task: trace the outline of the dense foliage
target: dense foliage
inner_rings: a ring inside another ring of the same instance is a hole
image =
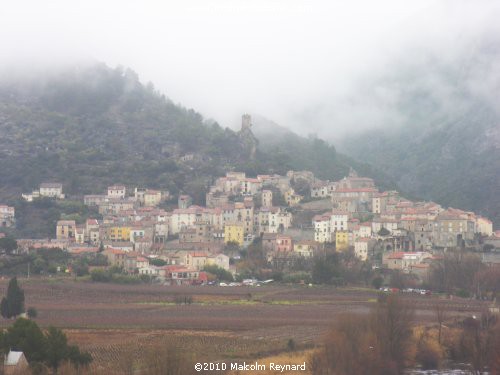
[[[13,317],[16,317],[25,312],[24,304],[25,300],[24,292],[18,284],[16,276],[9,281],[7,292],[7,296],[3,297],[0,303],[0,312],[3,317],[9,319]]]
[[[242,170],[251,175],[273,172],[283,174],[290,169],[309,169],[322,178],[340,178],[348,172],[351,161],[337,154],[334,147],[319,139],[306,139],[293,135],[288,139],[280,137],[276,147],[257,148],[256,157],[250,158],[245,145],[250,141],[237,132],[203,119],[197,112],[178,106],[157,92],[152,85],[143,86],[134,72],[120,68],[112,69],[104,65],[96,65],[88,68],[68,70],[59,74],[32,80],[0,82],[0,149],[2,185],[0,197],[10,203],[23,192],[29,192],[45,181],[58,181],[63,183],[65,192],[72,196],[104,192],[107,185],[115,183],[169,190],[173,194],[183,191],[191,194],[196,204],[203,204],[207,187],[215,176],[223,175],[228,169]],[[62,208],[52,207],[46,230],[41,230],[38,236],[47,236],[50,225],[62,215]],[[16,211],[29,210],[18,202]],[[22,219],[19,224],[21,229],[26,225]]]
[[[203,271],[207,272],[212,275],[214,275],[215,278],[220,281],[233,281],[233,275],[228,271],[216,265],[206,265],[203,269]]]
[[[63,362],[68,361],[78,368],[87,366],[93,360],[89,353],[80,351],[79,347],[72,345],[68,345],[66,335],[59,328],[50,327],[45,334],[38,326],[35,322],[27,319],[19,318],[14,324],[1,334],[0,341],[2,350],[6,353],[10,350],[22,351],[26,357],[32,368],[38,368],[42,365],[46,365],[56,373],[58,368]]]

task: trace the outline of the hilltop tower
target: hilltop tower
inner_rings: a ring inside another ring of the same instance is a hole
[[[251,116],[248,114],[243,114],[242,117],[241,130],[237,133],[240,139],[241,145],[248,159],[253,160],[255,159],[257,144],[258,142],[251,130],[252,125],[251,120]]]
[[[242,116],[242,120],[241,129],[242,131],[246,129],[251,129],[252,124],[251,123],[251,115],[249,114],[243,114]]]

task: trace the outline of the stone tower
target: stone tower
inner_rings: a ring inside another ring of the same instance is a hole
[[[245,129],[250,129],[252,125],[251,122],[251,115],[247,114],[243,114],[242,117],[242,122],[241,129],[242,131]]]
[[[238,133],[240,140],[242,148],[245,152],[246,156],[251,160],[255,159],[257,144],[258,142],[251,130],[252,125],[251,122],[251,116],[248,114],[242,114],[242,120],[241,129]]]

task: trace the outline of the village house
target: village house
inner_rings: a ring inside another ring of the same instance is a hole
[[[311,185],[311,197],[314,198],[325,198],[329,196],[330,195],[329,184],[328,182],[324,182],[320,181],[322,182],[317,182]]]
[[[244,227],[242,223],[233,223],[231,224],[226,224],[224,227],[224,243],[226,244],[230,242],[234,242],[238,244],[239,246],[243,246],[244,242]]]
[[[290,189],[286,190],[283,195],[285,200],[290,207],[297,206],[301,201],[303,197],[300,195],[295,193],[295,192],[291,187]]]
[[[276,242],[275,251],[282,252],[292,252],[293,250],[293,244],[292,237],[286,235],[278,234],[276,237]]]
[[[485,236],[491,236],[493,233],[493,227],[492,222],[488,219],[484,217],[478,216],[476,219],[476,231],[482,235]]]
[[[368,238],[358,238],[354,243],[354,252],[356,257],[363,261],[369,260],[368,259],[373,249],[373,245],[374,241],[372,239]]]
[[[49,182],[45,183],[40,184],[39,190],[41,198],[42,197],[48,197],[60,199],[64,199],[65,197],[63,193],[63,187],[61,183]]]
[[[150,238],[137,238],[134,243],[133,241],[134,247],[134,251],[135,251],[141,254],[147,254],[151,252],[154,244],[153,245],[153,240]]]
[[[246,178],[241,181],[240,188],[240,190],[242,195],[248,195],[252,196],[256,194],[261,190],[262,186],[262,182],[259,180],[255,178]]]
[[[336,210],[333,210],[330,216],[330,228],[331,232],[339,231],[343,231],[348,229],[349,212],[345,212]]]
[[[60,220],[57,222],[56,229],[56,238],[59,240],[74,240],[75,236],[76,224],[74,220]]]
[[[230,267],[230,257],[222,253],[219,254],[213,255],[208,256],[206,264],[209,265],[215,265],[226,270],[227,271],[229,271]]]
[[[105,249],[107,248],[111,248],[121,250],[125,252],[129,252],[134,251],[134,245],[132,242],[126,241],[115,241],[103,240],[101,242]]]
[[[409,272],[412,266],[420,264],[427,258],[432,258],[432,254],[427,252],[391,252],[383,254],[383,259],[382,263],[385,268],[396,270],[400,270],[405,272]]]
[[[397,219],[392,219],[374,218],[372,222],[372,233],[377,234],[382,230],[382,228],[388,230],[390,234],[391,233],[396,230],[398,229],[398,227],[399,223]]]
[[[131,228],[130,226],[116,225],[110,224],[112,225],[102,225],[100,228],[100,236],[101,240],[105,240],[113,242],[117,242],[130,241],[130,234]]]
[[[293,251],[298,255],[301,257],[306,258],[310,258],[314,256],[315,252],[317,252],[319,247],[317,242],[308,240],[300,240],[302,241],[295,242],[293,247]]]
[[[102,215],[116,215],[123,211],[131,210],[134,208],[135,202],[133,198],[110,198],[106,201],[98,204],[98,212]]]
[[[254,209],[253,202],[251,199],[243,202],[236,202],[234,205],[234,217],[233,222],[239,223],[243,225],[244,233],[245,237],[246,235],[253,234],[254,218]]]
[[[355,213],[359,211],[358,203],[358,199],[355,197],[336,197],[334,193],[330,193],[332,206],[335,210],[352,213]]]
[[[279,207],[261,207],[255,217],[255,226],[254,231],[256,235],[260,235],[263,233],[280,233],[284,231],[290,227],[292,223],[292,214],[284,210]]]
[[[346,208],[348,212],[371,212],[372,197],[379,192],[375,188],[371,187],[364,187],[362,188],[338,188],[333,192],[331,194],[331,200],[333,204],[337,206],[338,209],[344,210],[344,207],[338,207],[340,206],[344,206],[348,203]]]
[[[366,223],[361,223],[356,226],[353,230],[353,236],[355,240],[359,238],[370,238],[372,235],[372,223],[370,222],[364,222]]]
[[[163,199],[162,192],[157,190],[152,190],[148,189],[144,194],[144,204],[145,206],[150,207],[156,206],[161,203]]]
[[[138,267],[138,273],[141,275],[146,275],[155,278],[159,277],[161,271],[164,272],[163,268],[161,267],[156,266],[148,264],[149,265],[143,265],[142,267]]]
[[[187,252],[185,260],[183,264],[189,268],[191,268],[199,271],[203,269],[207,264],[207,260],[209,256],[209,254],[205,252]]]
[[[159,276],[163,279],[165,283],[172,285],[189,285],[199,283],[206,281],[206,274],[197,270],[192,269],[187,267],[179,266],[163,266]],[[200,281],[200,275],[204,275],[204,279],[203,277]]]
[[[347,231],[336,231],[335,234],[335,244],[336,251],[344,251],[348,250],[349,246],[349,232]]]
[[[10,206],[4,205],[0,205],[0,227],[10,227],[15,226],[15,208]]]
[[[273,194],[271,190],[262,190],[261,195],[261,203],[262,207],[266,207],[266,208],[274,206],[272,201],[273,199]]]
[[[202,217],[203,212],[203,208],[198,206],[191,206],[188,208],[182,208],[174,209],[170,216],[168,233],[174,234],[178,234],[182,228],[191,227],[193,226],[197,219]]]
[[[107,194],[108,198],[117,198],[124,199],[126,195],[126,190],[125,186],[121,185],[112,185],[114,186],[109,186],[107,189]]]
[[[49,182],[41,183],[38,190],[34,190],[31,194],[22,194],[22,198],[29,202],[33,202],[33,199],[44,197],[59,199],[64,199],[65,197],[62,191],[63,187],[61,183]]]
[[[434,239],[434,246],[439,247],[449,247],[462,246],[462,242],[470,241],[474,239],[476,218],[473,213],[450,208],[438,214],[434,223],[433,237]]]
[[[8,354],[5,355],[3,367],[3,373],[6,375],[18,375],[25,374],[29,372],[29,364],[23,352],[21,351],[17,351],[9,350]]]
[[[81,244],[85,243],[85,227],[83,226],[76,226],[74,234],[75,240],[75,242]]]
[[[330,225],[331,225],[331,214],[324,214],[322,215],[317,215],[313,217],[313,223],[315,235],[314,236],[314,240],[320,243],[329,242],[332,240],[331,229]]]
[[[122,267],[125,268],[126,264],[127,252],[119,249],[113,248],[106,248],[103,252],[103,254],[107,257],[108,261],[108,263],[112,266]]]
[[[426,219],[416,219],[414,222],[414,226],[413,230],[405,228],[404,223],[408,221],[407,219],[402,219],[401,222],[403,225],[403,228],[413,233],[414,239],[415,249],[419,251],[427,251],[431,250],[434,242],[433,235],[433,222]],[[407,227],[410,225],[406,225]]]
[[[104,202],[107,202],[109,199],[110,198],[106,195],[84,195],[84,204],[88,206],[97,206]]]

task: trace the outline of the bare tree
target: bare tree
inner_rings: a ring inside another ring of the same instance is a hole
[[[448,318],[447,310],[446,310],[445,306],[438,301],[437,300],[434,306],[434,310],[437,322],[438,322],[438,343],[441,344],[442,329],[444,321]]]
[[[395,375],[401,373],[410,357],[410,346],[412,335],[413,308],[397,296],[389,296],[386,300],[378,304],[377,308],[373,310],[370,316],[342,315],[325,338],[323,346],[313,354],[310,360],[311,370],[314,375],[361,375],[365,374],[382,375]]]

